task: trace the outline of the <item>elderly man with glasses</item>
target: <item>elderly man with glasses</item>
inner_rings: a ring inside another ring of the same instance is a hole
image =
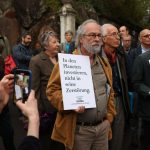
[[[125,63],[125,59],[124,54],[122,51],[118,51],[117,48],[119,47],[120,41],[120,36],[116,27],[111,24],[104,24],[101,28],[102,34],[103,46],[102,50],[103,49],[108,59],[112,69],[113,81],[113,87],[115,94],[115,105],[117,114],[112,125],[112,129],[113,135],[112,139],[110,143],[110,150],[121,150],[123,149],[122,145],[124,133],[125,120],[125,116],[128,117],[129,113],[129,109],[128,90],[127,81]]]
[[[75,50],[74,54],[79,55],[84,55],[89,56],[91,65],[91,69],[95,95],[96,103],[96,108],[84,109],[86,108],[82,105],[77,108],[78,109],[67,111],[63,109],[62,92],[60,77],[59,64],[56,64],[51,75],[47,88],[47,95],[52,105],[58,109],[57,116],[53,131],[52,138],[53,139],[61,142],[65,145],[67,150],[108,150],[108,136],[110,132],[110,125],[112,122],[115,115],[114,100],[114,95],[112,87],[112,75],[111,68],[106,58],[104,58],[103,51],[100,57],[98,54],[100,51],[102,42],[101,37],[100,25],[94,20],[89,19],[81,24],[78,28],[76,36],[76,41],[77,50]]]
[[[134,60],[138,55],[139,55],[149,50],[150,50],[150,30],[148,29],[144,29],[140,32],[139,37],[139,42],[140,42],[138,46],[133,53]]]

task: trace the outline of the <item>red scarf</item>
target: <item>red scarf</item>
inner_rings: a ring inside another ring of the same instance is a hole
[[[111,52],[109,52],[105,51],[105,53],[110,63],[110,64],[114,64],[116,61],[116,52],[115,51]]]

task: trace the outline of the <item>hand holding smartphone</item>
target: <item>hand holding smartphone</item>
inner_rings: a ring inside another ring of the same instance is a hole
[[[24,103],[27,99],[31,90],[31,88],[32,74],[30,70],[16,69],[14,72],[14,100],[23,100]]]

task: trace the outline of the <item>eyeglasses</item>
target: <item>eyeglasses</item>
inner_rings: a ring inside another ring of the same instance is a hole
[[[83,34],[83,35],[93,39],[95,39],[97,36],[99,39],[103,36],[99,33],[97,34],[95,33],[90,33],[88,34]]]
[[[150,38],[150,34],[148,34],[141,37],[147,38]]]
[[[120,37],[121,36],[120,33],[113,32],[113,33],[105,35],[104,37],[107,36]]]

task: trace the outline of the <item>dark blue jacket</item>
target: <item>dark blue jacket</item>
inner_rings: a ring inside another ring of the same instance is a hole
[[[142,49],[140,44],[136,47],[138,48],[135,48],[132,52],[133,60],[135,60],[135,59],[138,55],[142,54]]]
[[[130,49],[128,53],[125,53],[126,63],[126,70],[128,81],[128,85],[129,91],[133,91],[132,78],[131,80],[132,76],[132,72],[133,64],[135,60],[138,55],[142,54],[142,51],[141,46],[139,43],[138,47],[133,49],[134,48],[130,48]]]
[[[28,69],[30,60],[32,56],[32,50],[28,47],[22,44],[19,44],[15,46],[12,51],[12,55],[18,68],[21,69]]]

